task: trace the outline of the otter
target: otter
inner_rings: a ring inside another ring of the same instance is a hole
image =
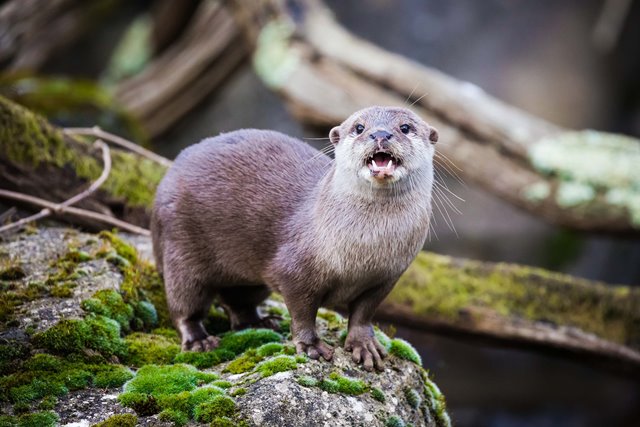
[[[418,253],[427,237],[431,212],[434,146],[439,133],[411,111],[404,108],[375,106],[358,111],[330,131],[329,138],[335,150],[335,160],[299,140],[277,132],[265,130],[239,130],[206,139],[182,151],[159,185],[153,209],[151,226],[154,254],[158,268],[164,278],[170,315],[181,336],[183,351],[206,351],[217,347],[218,339],[205,332],[203,322],[215,296],[227,313],[233,330],[254,326],[273,326],[269,319],[258,316],[257,307],[273,291],[281,294],[291,317],[291,332],[297,351],[315,359],[331,360],[334,350],[316,334],[316,314],[320,306],[349,308],[349,318],[345,348],[366,370],[382,369],[386,351],[373,334],[372,319],[376,309]]]

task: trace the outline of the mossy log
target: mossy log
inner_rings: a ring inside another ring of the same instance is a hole
[[[55,202],[61,202],[78,193],[101,174],[102,167],[100,150],[92,147],[91,141],[68,135],[36,114],[0,96],[0,181],[4,189],[17,191]],[[155,189],[165,172],[166,168],[136,154],[113,148],[111,154],[113,165],[108,179],[94,196],[79,203],[78,206],[120,218],[137,225],[148,226],[150,209]],[[99,228],[104,226],[91,221],[83,221],[82,225]]]
[[[551,223],[578,230],[624,234],[640,232],[640,178],[635,167],[640,161],[640,144],[631,138],[588,132],[572,132],[516,109],[488,95],[471,83],[460,81],[358,38],[338,24],[321,0],[274,0],[251,2],[231,1],[238,22],[255,48],[253,55],[254,68],[264,83],[284,97],[294,115],[306,124],[328,128],[343,120],[356,110],[375,104],[408,106],[439,130],[441,142],[437,150],[458,165],[462,176],[509,202]],[[576,149],[570,140],[578,140],[580,147],[589,146],[588,154]],[[628,159],[616,177],[609,176],[620,166],[620,159]],[[554,149],[539,149],[543,143]]]
[[[401,278],[378,312],[378,318],[411,328],[433,331],[447,335],[463,335],[519,347],[529,347],[566,355],[585,363],[640,377],[640,288],[608,285],[536,268],[502,263],[497,264],[457,259],[423,251]]]

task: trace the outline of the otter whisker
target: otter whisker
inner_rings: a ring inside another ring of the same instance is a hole
[[[421,100],[426,96],[428,95],[428,92],[425,92],[424,94],[417,99],[411,104],[410,105],[411,108],[413,106]]]
[[[465,202],[465,200],[460,197],[451,190],[450,189],[441,173],[437,170],[434,170],[435,175],[438,179],[434,182],[438,185],[451,195],[455,197],[457,199],[463,202]]]
[[[466,185],[460,176],[449,166],[441,159],[434,157],[434,164],[438,166],[444,170],[447,174],[455,178],[461,185],[466,186]]]
[[[404,102],[405,105],[409,103],[408,102],[411,98],[411,97],[417,88],[418,88],[419,84],[420,83],[416,83],[416,84],[410,93],[407,97]]]
[[[440,195],[444,200],[448,206],[452,208],[455,212],[461,215],[462,215],[462,213],[453,203],[444,192],[441,187],[435,186],[434,191],[438,192]]]
[[[444,220],[447,225],[456,235],[456,237],[459,237],[452,220],[451,219],[448,213],[448,212],[444,206],[441,208],[442,201],[440,200],[439,196],[440,195],[436,192],[433,193],[434,197],[434,203],[436,207],[442,216]]]

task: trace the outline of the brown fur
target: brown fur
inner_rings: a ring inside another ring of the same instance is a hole
[[[207,139],[183,151],[158,187],[152,220],[152,229],[155,259],[164,276],[169,307],[173,319],[181,334],[184,349],[203,350],[215,347],[216,340],[205,332],[202,323],[214,296],[218,296],[234,327],[262,324],[255,307],[273,290],[281,293],[292,317],[292,331],[297,348],[315,358],[331,359],[333,350],[318,338],[315,331],[316,312],[321,305],[350,307],[349,332],[345,346],[365,368],[381,367],[385,351],[373,336],[371,320],[375,310],[420,249],[427,235],[431,210],[432,160],[436,132],[410,111],[398,108],[373,107],[356,113],[329,134],[336,149],[335,161],[300,141],[274,131],[242,130]],[[403,162],[391,179],[372,179],[365,165],[366,159],[381,143],[368,137],[377,129],[384,129],[393,134],[386,149]],[[406,136],[398,128],[406,122],[413,127]],[[359,135],[354,130],[355,124],[362,124],[366,130]]]

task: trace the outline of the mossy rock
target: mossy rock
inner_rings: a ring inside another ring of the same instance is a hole
[[[16,239],[0,245],[0,249],[19,256],[19,266],[25,272],[11,282],[16,289],[38,277],[43,277],[44,289],[34,288],[30,298],[14,298],[9,315],[14,319],[2,323],[0,349],[0,402],[11,414],[0,419],[0,425],[53,425],[81,421],[103,427],[142,424],[153,421],[176,426],[198,423],[214,426],[238,426],[323,425],[322,412],[330,409],[337,414],[334,425],[343,426],[358,424],[381,426],[394,414],[413,426],[448,426],[443,397],[419,364],[419,357],[409,344],[375,330],[381,342],[390,352],[384,373],[368,372],[353,363],[350,354],[337,347],[333,362],[315,361],[297,354],[290,339],[288,314],[281,301],[271,300],[262,308],[264,312],[277,313],[283,318],[279,333],[269,329],[225,330],[228,324],[215,306],[212,312],[221,342],[216,350],[202,353],[181,352],[179,337],[169,322],[162,283],[145,253],[137,252],[125,236],[104,232],[96,236],[62,229],[43,229],[31,234],[16,235]],[[347,321],[335,312],[323,310],[317,321],[322,338],[331,343],[338,343]],[[77,281],[72,298],[54,297],[48,287],[61,280]],[[18,319],[35,306],[44,326],[25,331],[33,325]],[[394,396],[399,402],[392,415],[384,403]],[[76,278],[68,279],[80,270]]]

